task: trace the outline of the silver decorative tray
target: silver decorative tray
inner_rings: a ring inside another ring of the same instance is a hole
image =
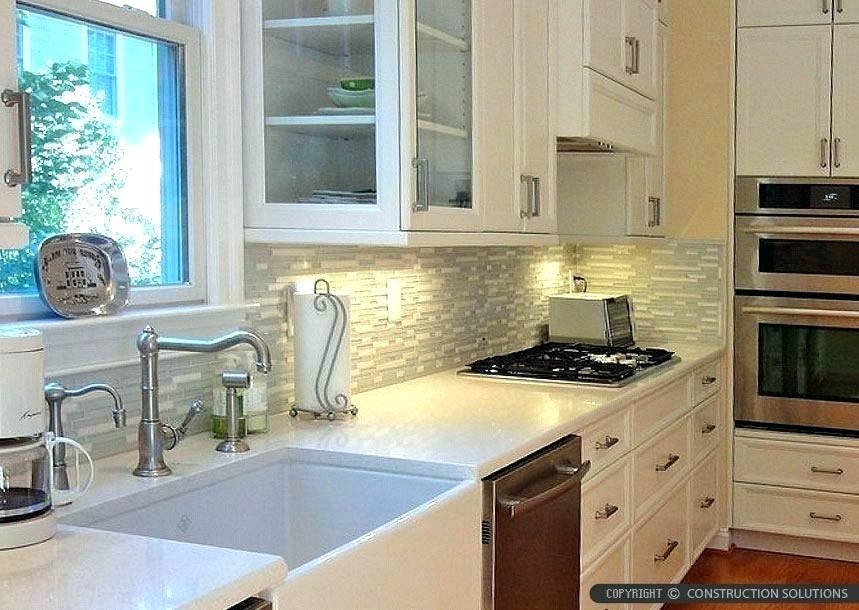
[[[110,314],[119,310],[129,302],[129,279],[127,262],[119,244],[113,239],[102,235],[87,233],[56,234],[44,240],[40,246],[36,262],[36,275],[42,300],[57,314],[66,318],[75,318]]]

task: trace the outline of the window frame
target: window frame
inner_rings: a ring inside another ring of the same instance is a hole
[[[159,306],[203,305],[207,303],[237,301],[234,290],[227,299],[219,298],[210,291],[210,271],[206,261],[211,259],[211,249],[207,257],[207,242],[211,241],[210,226],[213,214],[207,208],[202,180],[203,167],[206,162],[202,125],[203,109],[203,90],[202,33],[197,28],[174,21],[154,16],[140,10],[117,6],[94,0],[21,0],[13,5],[49,11],[134,35],[138,35],[181,46],[183,50],[179,62],[184,82],[185,126],[185,166],[187,186],[188,250],[188,283],[179,285],[131,287],[128,309],[149,308]],[[48,318],[52,315],[37,293],[22,295],[0,295],[0,322],[12,323],[34,318]],[[212,78],[211,70],[205,78]],[[207,205],[217,205],[211,200]]]

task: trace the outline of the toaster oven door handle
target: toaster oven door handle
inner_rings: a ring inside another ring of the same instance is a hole
[[[745,306],[741,308],[741,313],[746,314],[778,315],[783,316],[821,317],[830,318],[840,318],[859,319],[859,311],[829,310],[805,308],[777,307]]]
[[[828,235],[837,236],[854,236],[859,237],[859,227],[832,227],[800,226],[766,226],[759,225],[746,227],[742,230],[744,233],[756,235],[793,235],[824,236]]]

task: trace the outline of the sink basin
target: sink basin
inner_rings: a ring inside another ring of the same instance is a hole
[[[361,466],[345,465],[342,454],[336,458],[286,454],[279,456],[261,456],[201,475],[186,476],[156,487],[158,494],[138,493],[133,505],[127,503],[113,511],[106,505],[85,508],[67,520],[72,524],[124,533],[279,555],[285,558],[289,572],[283,585],[265,595],[278,602],[276,608],[334,608],[475,607],[479,604],[480,551],[478,531],[480,498],[478,482],[457,478],[404,471],[403,466],[386,467],[384,460]],[[442,590],[436,584],[449,573],[450,586]],[[416,592],[422,596],[420,603],[413,599]],[[392,577],[392,559],[397,569]]]

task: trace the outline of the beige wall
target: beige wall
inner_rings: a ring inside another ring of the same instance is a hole
[[[670,204],[669,235],[676,238],[725,240],[727,236],[728,216],[729,157],[732,140],[731,128],[732,28],[732,0],[672,0],[670,4],[667,111],[667,194]]]

